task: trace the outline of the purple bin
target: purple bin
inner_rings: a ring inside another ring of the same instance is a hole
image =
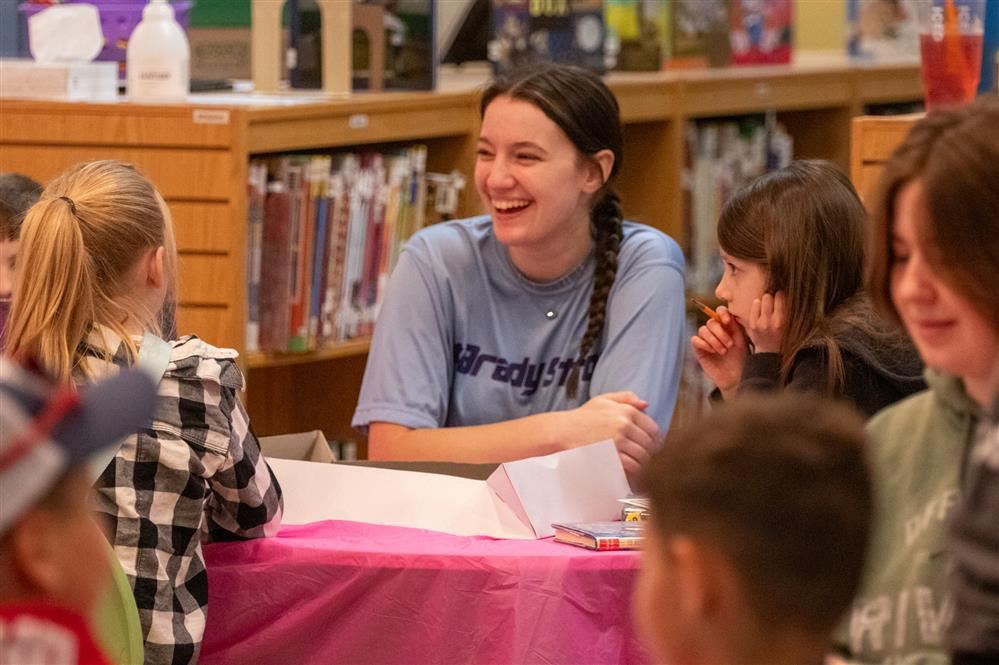
[[[125,70],[127,43],[132,32],[141,19],[147,0],[63,0],[62,4],[71,4],[77,2],[86,2],[94,5],[98,8],[102,30],[106,44],[96,59],[117,62],[119,66],[119,78],[125,80]],[[22,17],[22,54],[30,57],[28,39],[27,18],[49,7],[52,3],[42,4],[31,2],[24,2],[18,7]],[[189,25],[190,13],[193,4],[193,0],[171,0],[177,22],[186,31]]]

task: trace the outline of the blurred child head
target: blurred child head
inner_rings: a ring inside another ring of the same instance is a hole
[[[24,220],[18,261],[31,267],[31,276],[16,279],[7,337],[7,352],[16,357],[34,357],[59,380],[68,380],[78,363],[78,348],[95,325],[106,326],[123,339],[133,361],[137,350],[130,336],[148,330],[158,333],[163,304],[170,302],[174,287],[176,252],[169,212],[155,187],[131,165],[115,161],[98,161],[76,166],[53,180]]]
[[[992,369],[999,361],[999,292],[994,284],[999,273],[999,98],[983,97],[963,108],[933,112],[917,123],[886,164],[872,206],[871,261],[869,275],[870,293],[889,315],[904,325],[928,367],[960,377],[969,393],[983,405],[989,403]]]
[[[872,507],[871,485],[864,458],[862,420],[850,407],[812,395],[786,391],[776,396],[745,395],[717,409],[700,422],[669,439],[646,466],[643,485],[651,500],[651,514],[635,606],[637,622],[659,659],[670,664],[743,663],[819,662],[831,643],[831,633],[856,591],[863,567]]]
[[[42,189],[40,184],[28,177],[17,173],[0,173],[0,334],[4,330],[9,306],[9,299],[13,289],[14,270],[21,224],[26,211],[37,201]]]
[[[82,394],[59,388],[38,373],[0,357],[0,602],[35,600],[46,600],[88,615],[105,579],[107,567],[107,545],[86,504],[92,478],[86,463],[96,453],[137,429],[151,415],[156,389],[150,377],[135,371],[121,373]]]
[[[783,375],[788,375],[796,353],[806,346],[824,345],[829,352],[831,386],[842,380],[842,366],[828,322],[835,312],[856,296],[863,286],[866,211],[850,181],[834,164],[820,160],[801,160],[755,179],[736,192],[723,209],[718,222],[717,235],[724,265],[724,275],[715,292],[741,324],[745,325],[753,301],[766,293],[784,292],[786,328],[781,350]]]

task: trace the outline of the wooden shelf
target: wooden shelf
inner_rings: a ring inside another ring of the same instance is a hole
[[[366,355],[370,347],[371,337],[364,337],[340,342],[324,349],[312,352],[272,354],[256,353],[248,353],[246,359],[246,366],[250,369],[260,369],[265,368],[316,363],[350,357]]]
[[[428,145],[428,169],[435,171],[461,170],[472,183],[478,127],[479,90],[488,77],[487,69],[442,72],[440,92],[361,93],[338,99],[309,93],[283,96],[220,94],[193,95],[188,103],[157,106],[125,103],[109,104],[3,100],[0,127],[0,167],[25,173],[44,182],[79,161],[113,158],[132,162],[155,182],[171,207],[180,257],[178,324],[180,333],[195,332],[215,345],[244,349],[246,324],[247,169],[251,156],[301,150],[336,150],[355,146],[423,142]],[[797,65],[612,74],[606,80],[618,99],[624,124],[624,163],[617,182],[627,218],[647,223],[683,239],[683,179],[686,123],[698,119],[774,110],[794,139],[796,156],[829,158],[846,168],[850,165],[850,122],[869,104],[920,100],[919,64],[856,65],[843,58],[799,58]],[[247,407],[259,435],[322,428],[331,439],[355,436],[349,425],[371,341],[359,338],[313,354],[241,355],[249,386]],[[469,186],[458,214],[468,215],[480,212],[473,187]]]

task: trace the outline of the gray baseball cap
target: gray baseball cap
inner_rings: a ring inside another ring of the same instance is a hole
[[[4,533],[23,513],[45,495],[67,470],[88,462],[146,424],[152,416],[156,394],[156,384],[148,374],[137,370],[125,370],[78,392],[68,387],[57,387],[41,373],[7,358],[0,358],[0,534]]]

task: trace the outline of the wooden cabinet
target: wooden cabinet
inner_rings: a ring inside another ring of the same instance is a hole
[[[863,199],[870,196],[878,182],[883,166],[895,149],[904,139],[914,124],[921,118],[922,113],[902,116],[886,117],[864,116],[853,119],[852,124],[850,176]]]
[[[428,144],[428,168],[433,171],[463,170],[471,183],[478,123],[478,96],[474,86],[446,84],[444,92],[364,94],[341,100],[303,100],[289,97],[192,97],[190,103],[164,106],[70,103],[3,100],[0,112],[0,170],[18,170],[44,182],[76,162],[114,157],[136,163],[164,194],[173,215],[180,255],[178,324],[181,333],[195,332],[212,343],[244,349],[246,312],[246,189],[248,164],[252,156],[295,151],[346,149],[366,145],[420,142]],[[846,169],[850,163],[850,119],[864,112],[865,104],[919,100],[921,94],[916,64],[861,68],[837,64],[612,75],[607,79],[619,100],[625,127],[625,159],[618,183],[627,216],[662,229],[677,238],[682,235],[683,203],[684,127],[689,120],[775,110],[794,137],[796,156],[830,158]],[[258,435],[321,428],[332,438],[350,438],[349,420],[356,400],[368,348],[367,340],[353,340],[323,352],[298,356],[244,355],[242,361],[248,377],[248,408]],[[471,185],[461,211],[472,215],[479,206]]]

